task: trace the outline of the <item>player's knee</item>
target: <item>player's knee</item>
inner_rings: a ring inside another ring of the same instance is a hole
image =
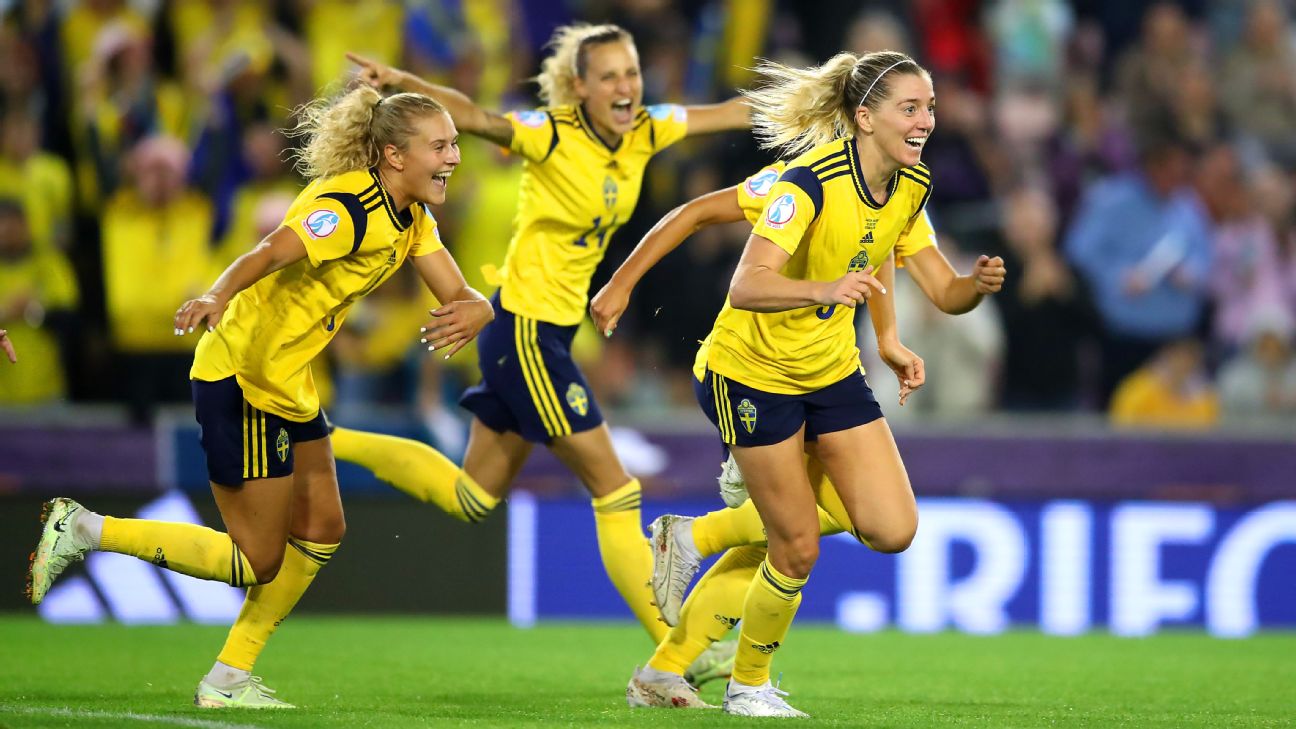
[[[282,545],[277,551],[269,549],[244,554],[256,578],[256,584],[263,585],[273,581],[283,564],[284,553]]]
[[[343,539],[346,533],[346,522],[343,513],[338,513],[337,515],[326,519],[319,529],[319,534],[317,539],[310,540],[325,544],[339,544]]]
[[[904,523],[890,525],[876,531],[873,535],[859,535],[866,544],[876,551],[891,554],[905,551],[911,544],[916,534],[917,524],[915,520]]]
[[[787,568],[790,572],[787,576],[800,579],[807,577],[816,563],[819,555],[819,536],[816,534],[792,539],[786,545],[784,550],[784,561]]]

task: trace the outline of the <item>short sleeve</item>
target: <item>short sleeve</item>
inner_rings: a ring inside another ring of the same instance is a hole
[[[741,184],[737,186],[738,203],[745,217],[750,224],[755,225],[769,199],[769,193],[777,181],[784,167],[784,163],[777,163],[762,169],[749,177]]]
[[[358,249],[364,237],[367,220],[363,205],[354,193],[330,192],[321,195],[314,201],[301,207],[295,214],[285,221],[284,225],[296,233],[305,246],[311,265],[318,266],[325,262],[344,257]]]
[[[413,241],[408,256],[415,257],[431,254],[444,249],[444,245],[441,239],[438,222],[425,206],[424,211],[418,232],[418,237]]]
[[[538,163],[546,160],[558,142],[556,125],[551,114],[543,109],[535,109],[511,112],[505,115],[512,126],[513,132],[510,150],[530,161]]]
[[[895,246],[896,259],[897,265],[903,267],[905,258],[929,247],[937,247],[935,232],[927,212],[924,208],[918,212],[902,232]]]
[[[770,190],[768,203],[754,227],[753,234],[761,236],[773,242],[790,255],[796,251],[810,226],[817,217],[822,203],[822,187],[812,171],[804,167],[795,167],[786,171]]]
[[[663,150],[686,136],[688,129],[688,112],[686,107],[674,104],[660,104],[646,107],[653,133],[652,137],[654,153]]]

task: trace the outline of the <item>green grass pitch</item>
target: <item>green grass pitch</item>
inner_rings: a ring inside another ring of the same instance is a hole
[[[31,617],[0,617],[0,727],[311,727],[584,727],[739,726],[756,722],[709,711],[628,709],[622,692],[632,669],[650,656],[651,646],[639,629],[628,624],[549,624],[518,631],[497,620],[409,618],[294,618],[278,632],[256,669],[281,697],[303,707],[291,712],[207,711],[191,706],[192,690],[222,644],[225,628],[188,625],[168,627],[48,626]],[[1267,727],[1296,726],[1296,634],[1278,633],[1245,640],[1218,640],[1194,633],[1171,633],[1143,639],[1122,639],[1101,635],[1059,639],[1023,631],[988,638],[959,635],[845,634],[826,626],[795,626],[774,664],[794,705],[811,713],[818,727]],[[721,685],[705,686],[703,698],[719,704]]]

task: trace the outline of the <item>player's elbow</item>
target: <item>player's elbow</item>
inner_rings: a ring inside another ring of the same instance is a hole
[[[748,270],[741,267],[735,272],[729,288],[729,295],[730,305],[736,309],[752,311],[759,311],[757,307],[759,302],[758,289],[752,273]]]

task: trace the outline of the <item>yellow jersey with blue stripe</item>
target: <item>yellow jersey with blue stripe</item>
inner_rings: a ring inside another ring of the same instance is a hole
[[[610,236],[632,215],[639,196],[644,170],[652,156],[687,135],[687,112],[681,105],[648,106],[638,112],[633,129],[613,148],[597,137],[581,106],[564,106],[508,113],[513,129],[511,149],[525,159],[514,231],[504,262],[500,301],[505,309],[523,317],[565,326],[575,325],[584,317],[590,279],[605,253]]]
[[[756,222],[753,232],[773,242],[792,256],[779,272],[793,279],[832,281],[851,271],[860,271],[882,264],[889,255],[907,256],[935,243],[929,222],[923,210],[931,191],[930,171],[923,165],[898,170],[889,182],[886,202],[877,203],[866,187],[853,139],[842,139],[816,147],[791,161],[763,198],[768,201]],[[759,313],[735,309],[727,300],[695,360],[694,375],[701,381],[707,369],[757,389],[777,394],[802,394],[822,389],[861,369],[851,308],[836,306],[807,307],[783,312]],[[749,186],[759,190],[770,172],[763,170],[740,186],[740,200],[746,214],[761,196],[742,197]]]
[[[282,225],[299,236],[309,257],[262,279],[233,298],[216,330],[204,334],[196,350],[191,378],[212,382],[236,375],[247,401],[256,408],[301,423],[316,417],[320,405],[309,364],[333,338],[353,304],[385,281],[410,256],[426,255],[443,249],[434,217],[419,203],[398,212],[375,170],[360,170],[312,182],[297,196]]]

